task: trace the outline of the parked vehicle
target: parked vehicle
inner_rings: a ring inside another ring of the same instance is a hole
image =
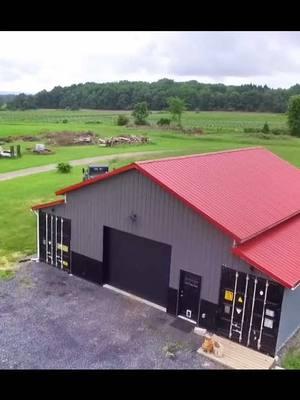
[[[2,147],[0,147],[0,157],[6,157],[11,158],[12,156],[10,151],[2,149]]]
[[[82,170],[83,174],[83,181],[87,180],[103,174],[109,172],[109,167],[107,166],[94,165],[90,165],[85,171],[84,167]]]

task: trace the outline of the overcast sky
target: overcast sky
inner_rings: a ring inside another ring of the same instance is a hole
[[[136,80],[155,81],[165,77],[179,81],[194,80],[205,82],[231,84],[256,83],[276,88],[281,87],[286,88],[300,82],[300,32],[5,32],[1,31],[0,36],[0,91],[35,93],[43,89],[49,90],[58,85],[65,86],[75,83],[116,81],[123,80]]]

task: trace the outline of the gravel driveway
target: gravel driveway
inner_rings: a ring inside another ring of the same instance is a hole
[[[0,369],[138,369],[223,369],[211,361],[198,355],[195,350],[201,346],[201,338],[193,333],[187,333],[172,326],[174,318],[163,312],[110,290],[69,275],[43,263],[30,262],[22,266],[14,279],[7,281],[0,281]],[[167,357],[165,347],[169,344],[175,345],[175,359]]]
[[[95,163],[108,162],[115,159],[121,160],[130,158],[133,159],[138,159],[142,157],[150,155],[162,154],[165,152],[162,150],[160,151],[151,151],[137,152],[123,153],[119,153],[103,156],[84,158],[77,160],[72,160],[68,162],[73,166],[77,166],[90,164]],[[9,180],[16,178],[35,174],[44,172],[48,172],[56,169],[57,163],[55,164],[51,164],[34,167],[26,168],[0,174],[0,181],[4,181]]]

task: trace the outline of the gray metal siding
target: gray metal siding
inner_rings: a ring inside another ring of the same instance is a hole
[[[218,229],[149,179],[145,177],[137,171],[129,171],[104,181],[67,194],[67,204],[56,207],[56,214],[71,219],[71,236],[71,247],[73,251],[101,261],[103,252],[103,225],[172,245],[170,281],[170,286],[178,289],[180,268],[202,276],[201,298],[214,303],[218,303],[221,268],[222,263],[237,270],[254,274],[246,263],[231,254],[232,240]],[[134,224],[128,216],[133,212],[137,214],[137,220]]]
[[[284,292],[279,329],[277,341],[277,352],[286,342],[300,327],[300,288],[299,286],[296,290],[285,289]]]

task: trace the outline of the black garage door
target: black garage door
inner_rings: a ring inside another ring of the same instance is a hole
[[[110,228],[104,227],[104,257],[105,281],[111,285],[131,293],[165,307],[167,304],[167,297],[169,282],[169,278],[171,254],[171,246],[158,242]]]

